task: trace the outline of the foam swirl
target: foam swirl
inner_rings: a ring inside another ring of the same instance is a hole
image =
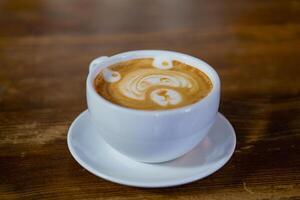
[[[121,93],[129,98],[140,100],[145,100],[147,91],[154,86],[167,86],[173,88],[191,88],[195,81],[185,74],[181,72],[173,71],[164,72],[154,68],[152,69],[143,69],[132,72],[127,74],[118,84],[118,88]]]

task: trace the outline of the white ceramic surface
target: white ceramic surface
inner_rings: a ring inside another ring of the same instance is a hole
[[[90,120],[89,111],[85,111],[76,118],[69,129],[68,136],[68,146],[71,153],[79,164],[92,173],[107,180],[126,185],[141,187],[164,187],[180,185],[201,179],[213,173],[223,166],[230,158],[234,151],[236,143],[236,138],[234,130],[231,125],[223,115],[218,114],[215,122],[208,134],[205,137],[196,147],[186,154],[178,159],[163,163],[152,164],[137,162],[117,152],[107,144],[97,132]]]
[[[88,109],[91,115],[91,120],[105,141],[118,151],[127,156],[138,161],[147,162],[162,162],[174,159],[186,153],[198,144],[205,136],[214,122],[218,111],[220,94],[220,81],[216,71],[206,63],[194,57],[184,54],[169,51],[149,50],[142,50],[138,51],[132,51],[115,55],[110,57],[100,57],[96,59],[91,63],[88,77],[86,83]],[[150,57],[157,57],[164,58],[168,60],[177,60],[198,68],[207,74],[213,83],[213,87],[210,93],[202,100],[194,104],[176,109],[157,111],[145,111],[126,108],[111,103],[97,94],[93,86],[94,77],[104,68],[118,62],[139,58],[148,58]]]

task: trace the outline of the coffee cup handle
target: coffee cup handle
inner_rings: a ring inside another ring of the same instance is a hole
[[[89,73],[91,73],[98,65],[99,67],[100,62],[101,63],[109,57],[105,56],[102,56],[100,57],[99,57],[93,60],[91,63],[89,67]]]

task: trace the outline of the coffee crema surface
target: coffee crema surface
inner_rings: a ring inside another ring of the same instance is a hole
[[[158,58],[149,58],[135,59],[118,63],[102,69],[96,77],[94,81],[94,86],[98,94],[107,100],[113,103],[124,107],[143,110],[161,110],[178,108],[195,103],[208,95],[212,88],[212,82],[205,73],[196,68],[176,60],[172,60],[156,57]]]

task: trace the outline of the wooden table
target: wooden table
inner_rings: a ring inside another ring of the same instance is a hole
[[[300,22],[300,1],[292,0],[263,1],[259,0],[245,1],[158,0],[107,0],[99,1],[43,0],[1,0],[0,5],[0,199],[171,199],[234,199],[268,199],[293,200],[300,199]],[[66,144],[67,130],[73,119],[86,108],[85,91],[85,81],[89,62],[97,56],[114,54],[134,49],[166,49],[187,53],[203,59],[215,67],[221,77],[222,85],[222,97],[220,110],[234,125],[237,135],[237,148],[231,160],[222,169],[205,179],[179,187],[160,189],[146,189],[123,186],[106,181],[91,174],[84,169],[71,157]]]

